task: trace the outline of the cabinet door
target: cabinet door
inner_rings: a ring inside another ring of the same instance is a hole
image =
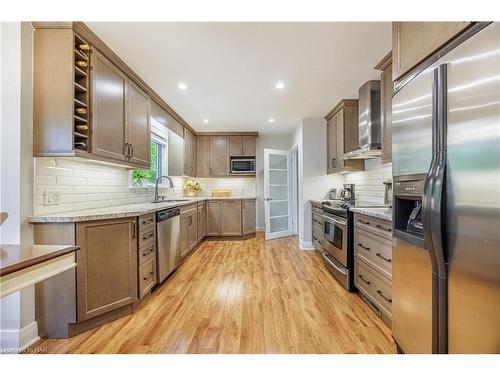
[[[91,97],[92,106],[91,117],[92,115],[91,149],[93,154],[117,160],[126,160],[126,155],[125,149],[126,129],[125,119],[126,95],[128,83],[127,77],[113,64],[106,58],[96,50],[93,50],[91,58],[92,73],[92,84]]]
[[[393,93],[392,70],[392,65],[389,65],[381,74],[381,149],[381,159],[382,163],[387,163],[392,161],[392,97]]]
[[[242,234],[245,235],[255,233],[256,229],[256,200],[243,200],[242,203]]]
[[[197,227],[197,212],[195,212],[195,213],[189,216],[188,231],[188,242],[189,250],[193,249],[197,243],[198,236]]]
[[[197,221],[197,233],[198,241],[201,241],[205,235],[206,230],[205,225],[205,219],[206,215],[205,202],[198,204]]]
[[[188,129],[184,128],[184,174],[187,176],[194,176],[194,163],[195,157],[194,136]]]
[[[254,136],[242,136],[242,150],[243,156],[256,156],[256,137]]]
[[[196,139],[197,144],[196,161],[196,175],[199,177],[205,177],[210,176],[210,170],[209,147],[209,136],[197,136]]]
[[[335,139],[336,147],[335,145],[336,157],[336,170],[344,168],[344,161],[342,158],[344,154],[344,108],[335,115]]]
[[[130,154],[129,161],[133,163],[141,165],[148,168],[150,167],[150,147],[151,143],[150,126],[150,100],[148,95],[130,80],[127,95],[128,96],[127,141],[130,145]]]
[[[76,242],[80,249],[77,253],[77,318],[79,322],[86,320],[135,302],[137,298],[137,235],[135,218],[122,218],[124,219],[103,220],[77,223]]]
[[[327,123],[327,173],[333,173],[337,166],[337,162],[336,157],[337,157],[336,144],[336,118],[332,117]]]
[[[229,200],[227,201],[221,201],[221,236],[240,236],[242,231],[241,222],[241,200]]]
[[[180,220],[180,239],[181,257],[183,257],[188,253],[189,249],[189,221],[190,216],[185,216],[187,217],[182,217]]]
[[[210,166],[211,176],[225,176],[229,175],[229,136],[210,136]]]
[[[207,214],[206,215],[206,236],[219,236],[221,232],[220,230],[221,220],[221,201],[208,201],[206,205]]]
[[[408,72],[466,28],[471,25],[471,22],[393,22],[393,67],[392,80],[396,80]]]
[[[242,156],[244,155],[243,144],[243,137],[241,136],[230,136],[230,156]]]

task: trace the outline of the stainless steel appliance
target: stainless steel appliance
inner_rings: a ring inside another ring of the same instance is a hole
[[[384,206],[355,200],[354,191],[354,184],[345,184],[343,188],[353,194],[349,198],[326,201],[322,202],[323,216],[323,242],[325,251],[323,251],[322,256],[325,264],[333,275],[347,290],[351,291],[355,290],[354,283],[354,246],[353,242],[354,232],[354,216],[350,208],[355,207],[386,207]]]
[[[177,268],[180,263],[181,259],[180,234],[180,210],[177,208],[174,208],[156,212],[157,229],[157,265],[158,283],[162,282]]]
[[[255,158],[236,158],[234,157],[230,159],[230,173],[233,174],[250,174],[255,173]]]
[[[359,90],[359,126],[358,130],[359,144],[358,148],[344,155],[344,159],[364,159],[380,157],[381,153],[381,118],[380,95],[380,80],[373,80],[365,83]]]
[[[419,70],[404,81],[397,84],[393,104],[392,122],[394,199],[393,204],[393,286],[392,323],[393,335],[400,351],[411,353],[500,353],[500,206],[500,23],[477,23],[427,61]]]

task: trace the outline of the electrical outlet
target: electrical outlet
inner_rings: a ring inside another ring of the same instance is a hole
[[[61,192],[59,191],[45,191],[44,194],[44,205],[58,205],[60,202],[60,196]]]

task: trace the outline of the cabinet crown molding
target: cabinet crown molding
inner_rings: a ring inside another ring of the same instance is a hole
[[[352,106],[358,106],[358,99],[343,99],[324,117],[327,121],[331,119],[339,110],[345,107]]]

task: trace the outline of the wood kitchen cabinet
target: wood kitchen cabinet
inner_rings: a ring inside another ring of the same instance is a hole
[[[221,220],[221,201],[206,201],[206,208],[207,212],[206,215],[206,236],[220,236]]]
[[[252,234],[256,232],[256,199],[250,199],[248,200],[242,200],[241,205],[242,215],[241,213],[242,221],[242,235],[247,235]]]
[[[364,170],[364,160],[344,160],[343,157],[344,154],[358,148],[358,100],[350,99],[344,99],[334,107],[325,118],[327,122],[327,174],[337,173],[345,171],[357,171]]]
[[[221,136],[210,136],[209,141],[209,148],[210,170],[210,176],[228,176],[230,171],[229,169],[230,157],[229,158],[230,147],[229,136],[219,135]]]
[[[184,128],[184,174],[187,176],[195,176],[196,170],[196,138],[194,134],[190,132],[187,128]]]
[[[186,257],[191,250],[195,247],[198,241],[197,220],[198,213],[197,204],[192,204],[190,205],[181,207],[180,218],[180,235],[181,257],[182,258]]]
[[[127,218],[84,222],[76,224],[76,244],[81,248],[77,253],[77,318],[78,322],[84,321],[105,313],[133,303],[137,301],[137,239],[136,218]]]
[[[225,200],[221,202],[220,236],[240,236],[242,233],[242,206],[240,200]]]
[[[397,80],[407,73],[448,42],[453,39],[459,34],[473,24],[470,22],[393,22],[392,27],[393,42],[392,55],[392,81]]]
[[[392,161],[392,99],[393,93],[392,70],[392,53],[390,53],[374,68],[381,71],[381,89],[380,93],[381,115],[381,163],[388,163]]]
[[[131,81],[129,79],[127,96],[128,100],[127,117],[127,132],[125,145],[129,147],[129,162],[149,168],[151,155],[150,150],[151,145],[150,124],[151,111],[150,108],[150,98],[144,91]]]
[[[206,203],[204,202],[199,202],[197,205],[197,210],[198,208],[197,215],[197,242],[199,242],[205,237],[206,233]]]
[[[230,156],[235,156],[239,157],[240,156],[255,157],[256,153],[256,136],[240,136],[236,135],[234,136],[230,136]]]
[[[197,146],[196,155],[196,177],[206,177],[210,176],[210,136],[197,136],[196,139]]]

